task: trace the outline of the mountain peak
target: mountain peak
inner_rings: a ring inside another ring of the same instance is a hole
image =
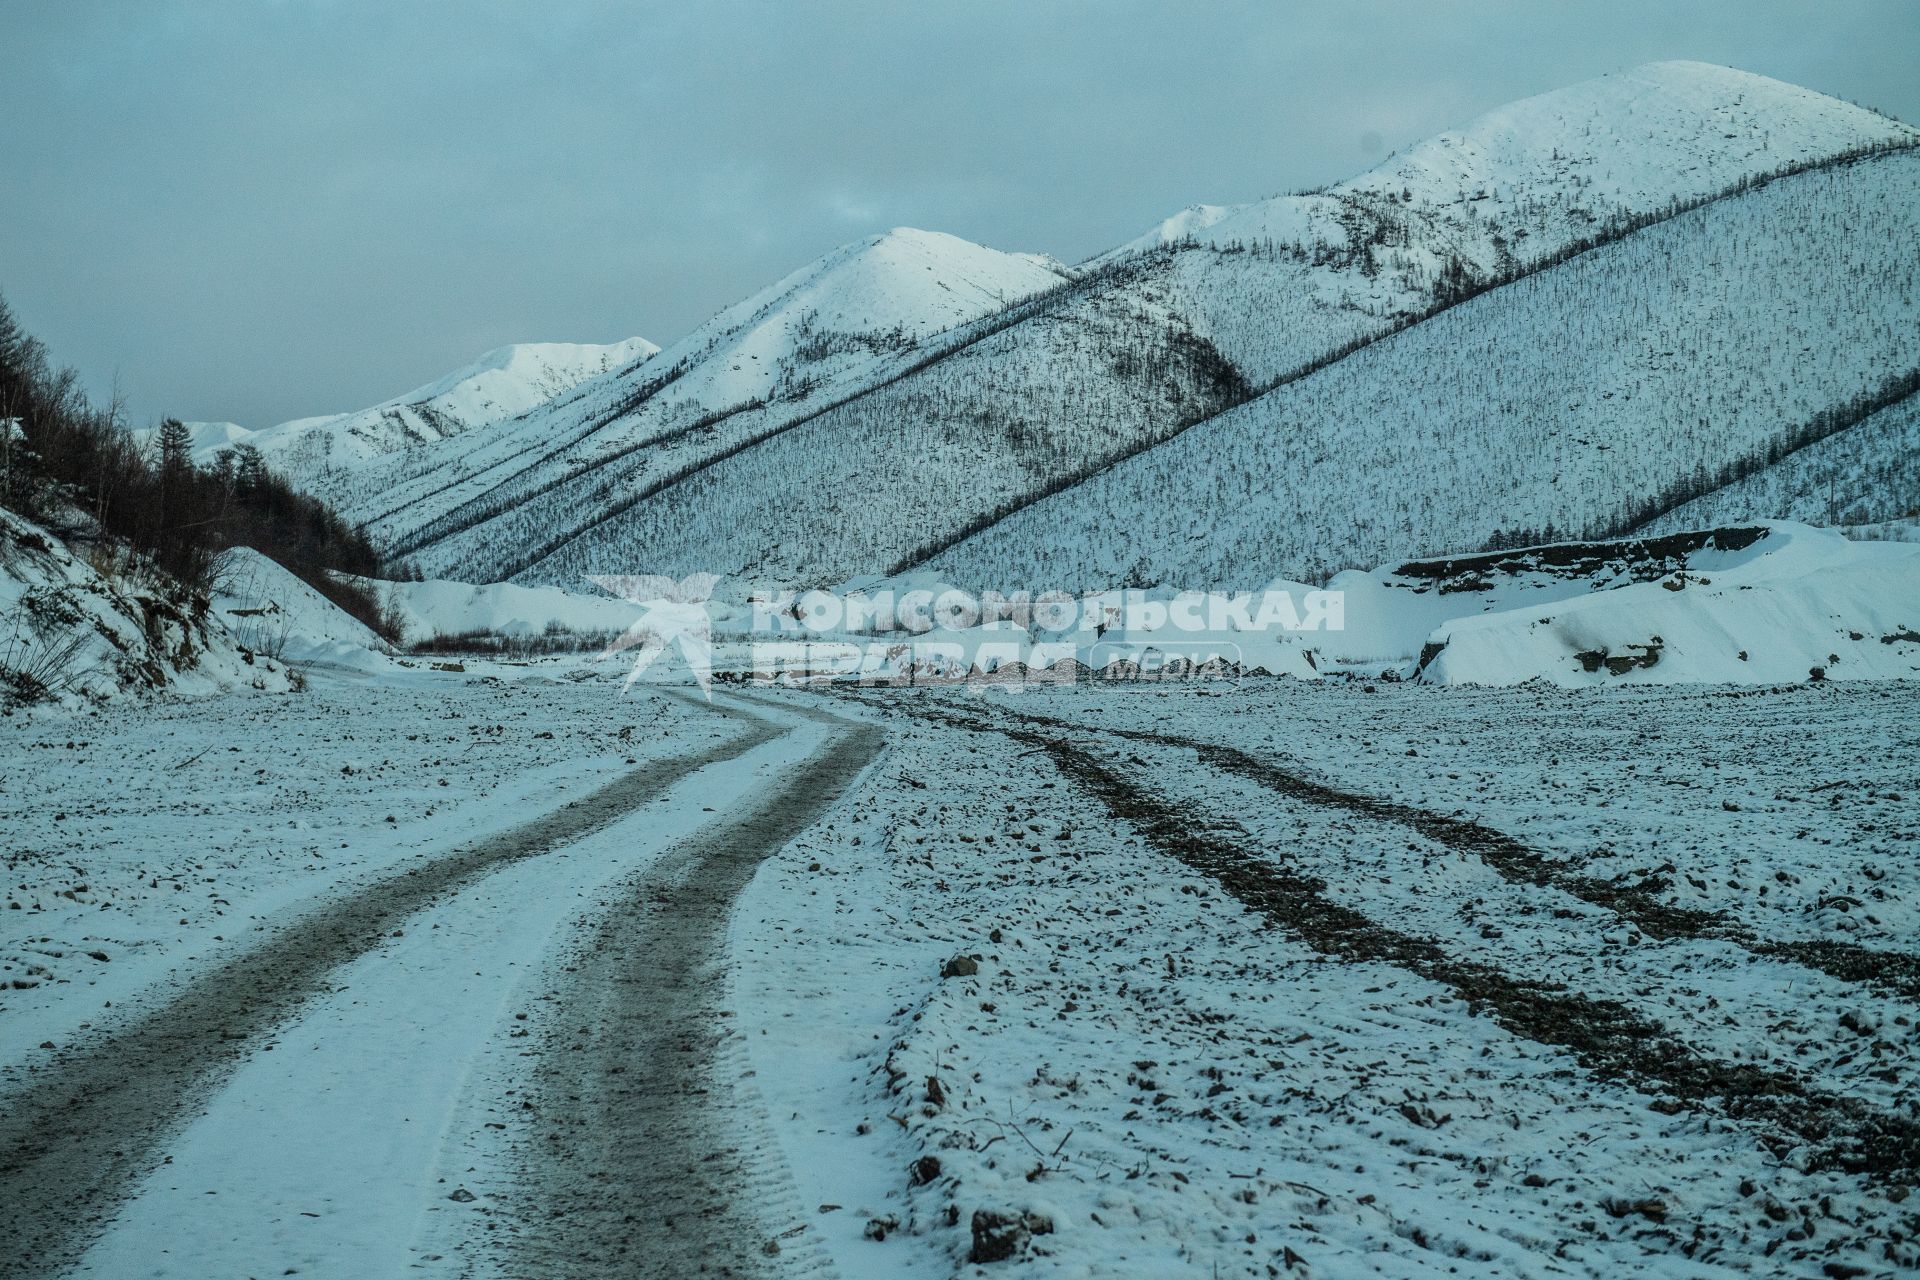
[[[762,365],[785,357],[800,331],[923,337],[1056,284],[1066,269],[1039,256],[1001,252],[949,234],[908,227],[897,227],[839,247],[722,312],[667,350],[668,364],[729,348]]]
[[[1851,103],[1754,73],[1697,61],[1669,60],[1637,66],[1509,103],[1415,144],[1356,177],[1312,195],[1276,197],[1243,205],[1191,205],[1107,258],[1193,238],[1213,245],[1265,241],[1308,245],[1327,238],[1329,221],[1338,219],[1337,200],[1389,198],[1446,219],[1471,211],[1484,223],[1515,203],[1596,224],[1626,209],[1647,210],[1733,188],[1744,180],[1878,146],[1920,143],[1920,130]]]
[[[1839,99],[1746,71],[1694,61],[1653,62],[1512,102],[1416,145],[1334,191],[1397,190],[1438,202],[1480,198],[1498,189],[1580,187],[1587,206],[1641,204],[1650,193],[1708,194],[1745,178],[1878,145],[1920,139],[1920,131]]]

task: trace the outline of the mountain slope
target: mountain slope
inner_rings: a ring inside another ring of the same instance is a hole
[[[974,585],[1008,580],[1069,589],[1129,581],[1238,586],[1383,560],[1408,547],[1467,549],[1509,538],[1607,535],[1638,522],[1637,512],[1675,490],[1704,491],[1803,442],[1855,406],[1872,407],[1920,369],[1912,334],[1920,318],[1920,152],[1905,151],[1800,174],[1694,210],[1469,301],[1125,461],[1071,490],[1032,505],[927,563],[929,571]],[[1058,529],[1087,530],[1069,549],[1059,547]]]
[[[631,369],[647,361],[659,348],[644,339],[634,338],[611,344],[527,343],[500,347],[437,380],[360,411],[299,419],[254,431],[228,424],[195,424],[195,451],[207,458],[220,449],[244,443],[262,449],[270,464],[315,494],[338,504],[364,487],[357,475],[369,462],[425,444],[451,439],[515,416],[610,370]]]
[[[1419,148],[1356,181],[1311,197],[1283,197],[1213,221],[1213,228],[1291,229],[1289,239],[1200,238],[1184,228],[1173,242],[1107,255],[1069,285],[975,327],[984,333],[904,376],[607,512],[578,534],[536,543],[537,554],[472,566],[510,569],[526,581],[559,581],[640,562],[662,569],[829,582],[920,560],[999,513],[1071,487],[1089,473],[1254,397],[1259,391],[1464,298],[1488,281],[1550,263],[1592,240],[1615,238],[1718,190],[1740,191],[1778,168],[1805,167],[1915,139],[1908,127],[1787,85],[1695,64],[1664,64],[1535,98]],[[1061,531],[1112,525],[1112,509],[1092,502],[1068,523],[1048,518],[1022,528],[1049,546],[1071,541]]]
[[[430,450],[358,505],[376,532],[431,572],[478,579],[501,576],[510,558],[543,538],[570,531],[676,470],[704,461],[786,420],[806,414],[909,361],[920,343],[944,330],[1065,282],[1066,268],[1041,257],[997,252],[947,235],[902,228],[837,250],[720,314],[639,370],[604,377],[526,416],[477,451]]]
[[[1686,501],[1640,527],[1651,533],[1761,520],[1790,520],[1826,526],[1857,526],[1920,519],[1920,393],[1914,393],[1846,428],[1796,449],[1726,485]]]
[[[927,234],[899,232],[844,249],[726,312],[635,374],[602,378],[533,411],[477,448],[434,446],[408,454],[374,476],[353,508],[388,546],[438,577],[572,583],[583,573],[649,569],[825,583],[925,561],[975,531],[1474,295],[1776,176],[1920,141],[1911,127],[1792,86],[1700,63],[1663,63],[1527,99],[1423,144],[1346,184],[1234,208],[1191,211],[1075,272]],[[928,300],[958,301],[916,321]],[[977,273],[1014,281],[972,286]]]
[[[1277,378],[1379,323],[1421,315],[1440,294],[1504,278],[1622,223],[1732,189],[1754,178],[1880,145],[1913,143],[1920,134],[1903,124],[1803,88],[1742,71],[1695,62],[1669,61],[1604,76],[1512,103],[1408,149],[1362,175],[1317,192],[1232,206],[1194,206],[1103,258],[1109,262],[1160,249],[1167,257],[1158,279],[1184,315],[1257,383]]]

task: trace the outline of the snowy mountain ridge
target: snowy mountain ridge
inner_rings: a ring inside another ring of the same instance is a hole
[[[1792,165],[1805,157],[1839,154],[1861,146],[1920,141],[1919,129],[1813,91],[1729,67],[1677,60],[1652,63],[1516,101],[1421,142],[1364,173],[1323,190],[1233,205],[1194,205],[1096,260],[1111,259],[1175,243],[1246,244],[1267,240],[1302,242],[1324,208],[1352,199],[1383,198],[1431,211],[1450,210],[1521,238],[1533,232],[1523,224],[1567,217],[1585,223],[1723,189],[1745,177]]]
[[[1308,578],[1417,547],[1468,550],[1489,543],[1624,533],[1675,494],[1701,494],[1911,391],[1916,261],[1909,248],[1920,231],[1920,152],[1904,151],[1804,173],[1689,211],[1456,306],[1380,340],[1018,510],[923,559],[928,570],[963,583],[1041,582],[1076,590],[1118,581],[1206,587],[1277,573]],[[1720,521],[1774,517],[1786,512],[1725,506],[1714,513]],[[1090,531],[1070,548],[1045,533],[1063,526]]]
[[[1037,255],[1003,253],[944,234],[901,228],[841,247],[717,315],[638,370],[606,376],[530,413],[476,450],[428,449],[376,477],[388,486],[365,497],[354,510],[404,553],[452,540],[431,564],[470,563],[456,558],[467,541],[496,544],[502,532],[482,524],[505,514],[528,532],[505,535],[515,545],[625,500],[661,475],[705,460],[887,374],[934,335],[1064,283],[1071,273],[1057,262]]]
[[[647,362],[660,348],[641,337],[609,344],[525,343],[499,347],[431,382],[364,409],[348,413],[301,418],[255,430],[228,423],[189,423],[195,455],[205,462],[221,449],[247,444],[261,449],[271,464],[316,494],[336,501],[353,487],[353,474],[368,461],[424,444],[454,438],[515,416],[602,374]]]
[[[1797,175],[1920,144],[1914,128],[1813,92],[1735,70],[1669,61],[1545,93],[1483,115],[1324,191],[1235,206],[1200,206],[1079,268],[903,228],[840,248],[722,312],[650,361],[592,376],[474,437],[417,441],[358,465],[334,496],[389,549],[433,577],[571,584],[583,573],[675,568],[823,583],[928,564],[945,574],[971,563],[959,544],[992,533],[995,571],[1033,564],[1041,527],[1088,527],[1123,543],[1153,542],[1170,568],[1163,529],[1219,520],[1226,545],[1274,547],[1238,506],[1080,502],[1077,491],[1138,456],[1155,476],[1188,470],[1186,432],[1236,412],[1291,380],[1433,323],[1469,297],[1510,330],[1563,321],[1521,314],[1547,295],[1512,282],[1578,270],[1581,254],[1649,236],[1671,220],[1690,230],[1646,241],[1707,272],[1723,269],[1712,209]],[[1371,493],[1424,503],[1422,470],[1397,468],[1401,425],[1344,432],[1337,448],[1383,458],[1398,476],[1373,479]],[[1389,549],[1367,535],[1293,561],[1252,560],[1232,571],[1256,578],[1382,557]],[[1659,452],[1687,470],[1632,480],[1661,492],[1733,461],[1711,452],[1733,436],[1716,424],[1694,445]],[[1285,469],[1325,461],[1311,448],[1263,458],[1264,444],[1249,436],[1248,473],[1234,483],[1292,492],[1302,479]],[[1614,381],[1622,351],[1575,350],[1565,382]],[[1550,489],[1510,513],[1501,527],[1570,527]],[[1799,302],[1751,280],[1725,297],[1726,305],[1797,309]],[[1771,270],[1805,252],[1795,240],[1739,257],[1743,270]],[[1821,185],[1795,213],[1811,229],[1852,179]],[[1472,532],[1436,524],[1407,546],[1457,545]],[[1888,190],[1870,200],[1873,216],[1901,235]],[[1660,374],[1675,393],[1707,370],[1692,365]],[[1797,396],[1790,415],[1803,421],[1833,406]],[[1462,401],[1455,421],[1488,418],[1486,402]],[[1874,314],[1884,285],[1866,281],[1858,303]],[[1585,413],[1618,416],[1619,405],[1595,394]],[[1113,570],[1100,552],[1069,576]],[[1453,376],[1444,350],[1426,380]],[[1748,434],[1742,448],[1779,446]]]
[[[1622,189],[1643,204],[1594,213],[1563,146],[1538,149],[1559,176],[1520,201],[1511,238],[1458,191],[1431,208],[1378,194],[1340,200],[1313,242],[1181,243],[1092,263],[1074,280],[944,337],[905,371],[821,412],[603,505],[582,484],[550,499],[569,523],[541,519],[530,545],[516,530],[509,497],[454,541],[436,535],[406,544],[437,575],[559,583],[629,564],[823,583],[919,564],[1038,501],[1053,514],[1022,525],[993,568],[1017,573],[1036,550],[1075,555],[1060,529],[1097,529],[1093,542],[1158,543],[1159,532],[1129,528],[1133,507],[1067,503],[1075,489],[1143,449],[1175,473],[1192,469],[1182,434],[1307,371],[1352,360],[1357,351],[1407,329],[1416,332],[1467,297],[1488,308],[1527,297],[1489,286],[1574,269],[1583,252],[1654,234],[1663,223],[1696,210],[1684,261],[1713,262],[1710,208],[1800,175],[1911,147],[1915,131],[1862,109],[1831,102],[1805,127],[1792,114],[1819,96],[1740,73],[1705,74],[1681,65],[1603,92],[1581,86],[1534,100],[1521,115],[1549,115],[1548,135],[1581,137],[1595,172],[1640,174]],[[1678,79],[1690,90],[1649,115],[1682,134],[1687,145],[1644,147],[1646,125],[1592,116],[1640,92],[1666,103],[1657,84]],[[1386,549],[1359,543],[1305,564],[1250,562],[1234,572],[1252,578],[1379,557]],[[1230,540],[1244,531],[1238,508],[1210,503],[1166,512],[1184,525],[1215,523]],[[1702,82],[1722,95],[1765,146],[1700,107]],[[1743,305],[1798,306],[1752,282]],[[1376,494],[1423,483],[1419,470],[1398,470]],[[1604,368],[1618,353],[1580,349],[1569,358]],[[1392,465],[1396,442],[1383,436],[1368,447]],[[1767,263],[1804,252],[1789,242],[1762,255]],[[1875,217],[1898,220],[1897,207],[1875,204]],[[1869,298],[1883,296],[1880,282],[1859,281]],[[1334,512],[1331,527],[1348,526],[1350,513]],[[1538,528],[1553,512],[1531,513]]]

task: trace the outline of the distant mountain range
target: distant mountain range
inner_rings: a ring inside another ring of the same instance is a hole
[[[1911,464],[1920,378],[1920,130],[1817,93],[1727,68],[1668,61],[1558,90],[1499,109],[1327,189],[1230,207],[1197,205],[1078,267],[905,228],[844,247],[725,311],[672,347],[517,347],[363,412],[241,433],[431,576],[564,584],[594,572],[711,572],[811,586],[903,574],[974,586],[1253,585],[1428,552],[1555,536],[1602,537],[1696,513],[1719,521],[1811,515],[1812,486],[1835,519],[1888,521],[1920,505]],[[238,428],[202,427],[207,449],[230,443]]]
[[[637,365],[659,352],[658,346],[639,337],[612,344],[526,343],[501,347],[430,383],[357,412],[301,418],[256,431],[229,422],[188,424],[196,453],[204,460],[224,449],[247,443],[262,450],[273,466],[298,477],[307,488],[337,501],[357,491],[359,473],[371,461],[421,445],[448,440],[519,415],[595,377]]]

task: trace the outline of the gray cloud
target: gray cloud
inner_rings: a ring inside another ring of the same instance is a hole
[[[735,299],[840,243],[900,223],[1076,261],[1191,203],[1241,200],[1338,179],[1419,138],[1507,100],[1655,58],[1688,57],[1742,66],[1920,120],[1919,28],[1905,2],[1487,3],[852,3],[259,3],[16,3],[0,14],[0,288],[23,321],[102,391],[117,377],[139,417],[229,418],[252,425],[373,403],[509,340],[673,339]]]

